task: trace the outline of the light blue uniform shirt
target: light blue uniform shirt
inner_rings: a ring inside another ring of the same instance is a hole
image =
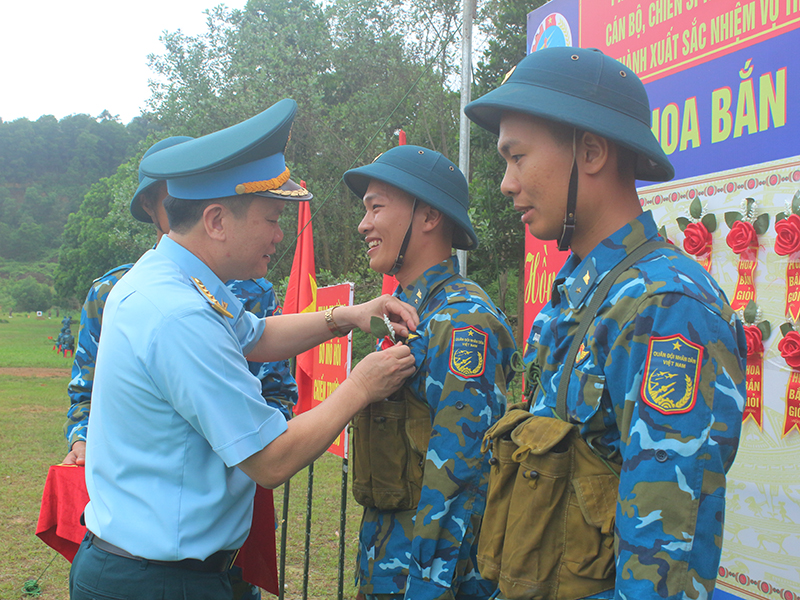
[[[241,303],[200,259],[165,235],[155,250],[148,251],[113,289],[106,304],[97,362],[87,452],[86,477],[90,501],[85,511],[86,525],[95,535],[135,555],[154,560],[204,559],[218,550],[240,548],[250,531],[255,483],[235,465],[262,449],[287,429],[286,420],[278,410],[267,405],[261,396],[261,382],[250,372],[245,357],[263,333],[264,322],[244,310]],[[221,315],[193,284],[191,278],[197,277],[218,300],[225,303],[233,318]]]

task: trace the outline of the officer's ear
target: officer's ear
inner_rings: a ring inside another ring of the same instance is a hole
[[[223,205],[214,203],[207,206],[204,210],[202,216],[202,222],[207,235],[213,240],[220,241],[225,241],[226,237],[225,224],[226,209]]]

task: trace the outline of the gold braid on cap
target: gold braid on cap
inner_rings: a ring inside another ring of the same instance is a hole
[[[276,190],[287,181],[289,180],[290,172],[288,168],[286,168],[283,173],[271,179],[262,181],[242,183],[238,184],[235,189],[236,193],[240,195],[248,194],[258,192],[271,191]]]

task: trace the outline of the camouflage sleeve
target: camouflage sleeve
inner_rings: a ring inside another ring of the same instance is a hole
[[[268,363],[248,362],[250,371],[260,379],[262,387],[262,395],[267,403],[281,412],[288,421],[291,417],[293,408],[296,404],[298,397],[297,384],[291,373],[290,361],[286,360]],[[257,280],[235,280],[227,282],[227,286],[242,302],[245,309],[262,318],[274,315],[280,314],[280,310],[277,305],[277,298],[271,283],[263,279]]]
[[[504,412],[507,383],[512,375],[508,365],[514,342],[509,332],[494,315],[475,309],[475,304],[451,305],[430,321],[422,368],[429,375],[419,378],[433,414],[432,432],[427,452],[421,496],[413,530],[411,559],[405,597],[417,600],[451,599],[455,596],[466,571],[477,574],[475,566],[470,563],[485,506],[488,471],[488,457],[481,454],[480,447],[483,434]],[[487,596],[494,586],[487,582]]]
[[[696,598],[710,597],[717,574],[723,536],[726,480],[725,475],[733,462],[739,438],[745,394],[745,370],[746,344],[741,324],[726,304],[721,312],[710,305],[676,292],[650,297],[625,324],[607,358],[607,374],[618,375],[607,379],[613,402],[620,433],[620,450],[623,460],[616,520],[617,565],[616,597],[626,600]]]
[[[81,311],[80,323],[70,381],[67,392],[70,399],[70,406],[67,413],[67,419],[63,428],[69,450],[76,441],[85,441],[90,409],[95,365],[101,328],[102,313],[108,294],[119,279],[116,275],[97,280],[90,289]]]

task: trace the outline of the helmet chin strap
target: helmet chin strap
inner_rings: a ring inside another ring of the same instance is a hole
[[[558,250],[563,251],[569,249],[576,222],[575,214],[576,209],[578,177],[576,143],[576,129],[573,129],[573,162],[569,184],[565,217],[563,223],[562,233],[558,241]]]
[[[387,274],[393,276],[403,267],[404,259],[410,239],[412,228],[413,220],[417,204],[417,199],[415,196],[413,203],[410,221],[398,254],[393,266]]]

